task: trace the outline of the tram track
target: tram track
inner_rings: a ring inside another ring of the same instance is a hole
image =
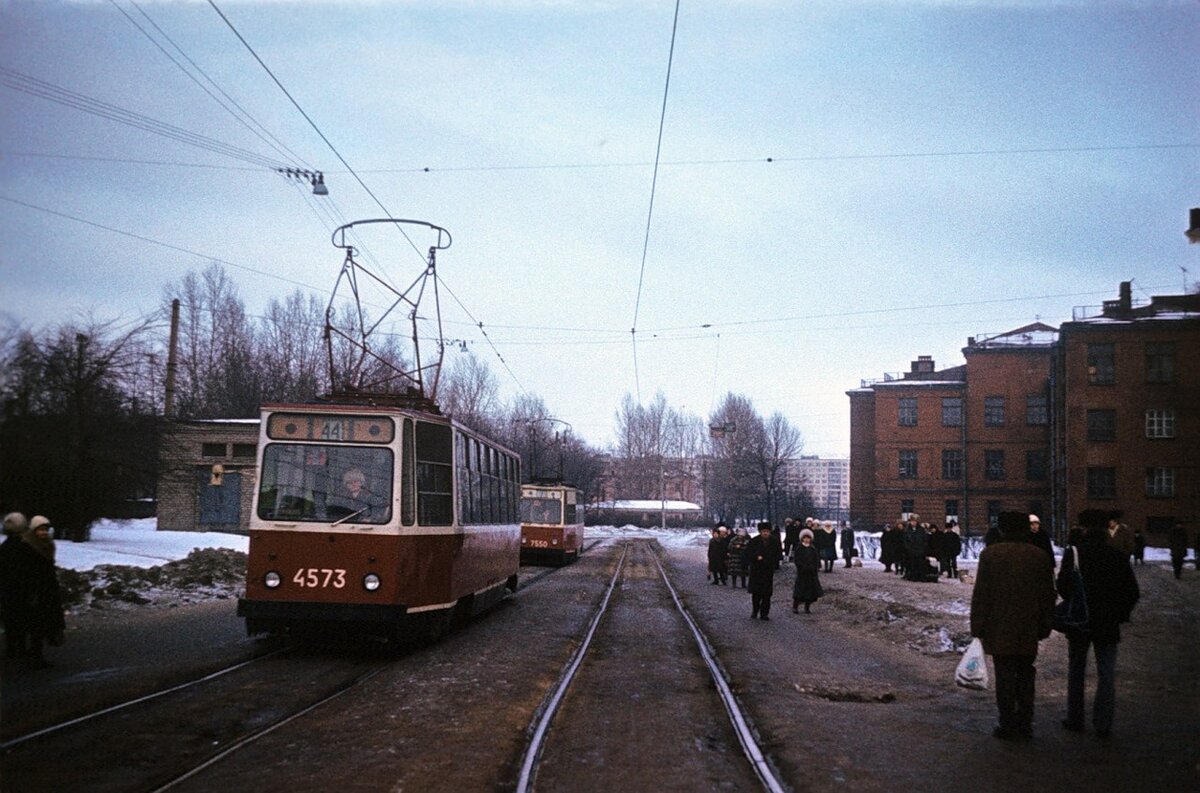
[[[607,790],[721,786],[733,790],[762,789],[777,793],[786,789],[760,747],[748,717],[735,696],[711,646],[694,619],[688,613],[650,543],[628,543],[586,633],[530,725],[516,790],[523,793],[537,789]],[[651,747],[646,757],[630,751],[631,735],[640,734]],[[725,719],[714,718],[717,708],[724,712]]]
[[[5,793],[39,793],[43,791],[100,793],[135,790],[167,790],[216,761],[369,680],[392,665],[395,659],[355,658],[316,655],[293,648],[283,648],[277,652],[229,667],[210,675],[14,739],[3,750]],[[70,763],[53,762],[53,758],[70,758]]]

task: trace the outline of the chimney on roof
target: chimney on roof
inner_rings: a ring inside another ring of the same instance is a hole
[[[1200,207],[1195,207],[1190,209],[1190,220],[1188,229],[1185,233],[1188,238],[1190,243],[1200,243]]]
[[[1124,281],[1120,283],[1119,302],[1119,307],[1121,316],[1128,317],[1132,310],[1132,302],[1131,281]]]
[[[926,355],[920,355],[917,360],[911,363],[911,373],[916,374],[926,374],[933,373],[935,368],[932,356]]]

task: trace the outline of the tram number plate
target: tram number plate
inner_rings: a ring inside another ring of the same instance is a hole
[[[314,568],[302,568],[297,570],[292,581],[302,588],[343,588],[346,584],[346,569]]]
[[[530,546],[536,548],[548,548],[550,543],[546,540],[535,539],[531,539],[529,542]]]

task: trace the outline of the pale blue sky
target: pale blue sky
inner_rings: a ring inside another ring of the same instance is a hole
[[[218,4],[392,214],[437,223],[455,235],[438,268],[445,282],[485,327],[515,378],[451,299],[443,299],[447,336],[464,339],[494,370],[507,397],[526,387],[592,442],[607,443],[622,394],[664,392],[672,404],[703,415],[726,390],[745,392],[763,413],[779,409],[804,431],[809,454],[848,454],[847,389],[926,354],[954,366],[968,336],[1070,318],[1071,308],[1115,297],[1118,281],[1133,279],[1135,297],[1181,291],[1186,267],[1200,279],[1200,247],[1185,244],[1187,209],[1200,204],[1200,116],[1195,98],[1200,57],[1200,2],[800,2],[684,0],[681,9],[640,307],[636,380],[631,340],[674,3],[641,1],[577,2],[333,2],[218,0]],[[342,259],[302,193],[273,172],[0,87],[0,275],[8,318],[40,325],[82,315],[133,319],[158,307],[163,286],[215,257],[329,291]],[[109,2],[28,2],[0,1],[0,66],[279,160],[170,62]],[[310,167],[326,171],[332,199],[346,218],[377,217],[380,211],[205,2],[138,1],[143,11],[222,87]],[[367,244],[400,283],[415,277],[421,262],[403,240],[383,234]],[[229,267],[251,312],[295,287],[285,281]],[[16,200],[195,251],[193,256],[16,204]],[[115,0],[130,16],[152,29],[130,0]],[[61,157],[165,161],[164,165]]]

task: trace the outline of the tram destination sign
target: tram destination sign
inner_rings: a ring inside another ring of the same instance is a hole
[[[272,414],[267,421],[267,437],[274,440],[301,440],[340,443],[359,443],[388,444],[394,439],[394,424],[391,418],[378,416],[343,415],[320,413],[299,413],[289,412]]]

